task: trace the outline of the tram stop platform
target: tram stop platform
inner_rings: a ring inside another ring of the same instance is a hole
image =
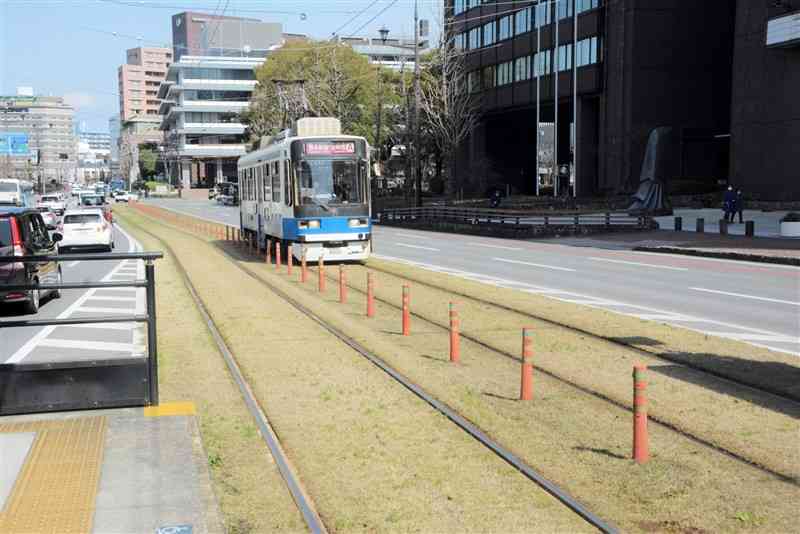
[[[167,403],[156,407],[67,412],[0,417],[0,533],[70,533],[75,532],[114,533],[157,533],[184,534],[223,532],[221,516],[212,490],[208,465],[192,403]]]

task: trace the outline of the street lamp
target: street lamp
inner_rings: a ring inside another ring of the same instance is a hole
[[[378,164],[380,165],[382,151],[381,142],[382,120],[383,100],[382,77],[381,69],[382,67],[380,60],[377,65],[378,71],[378,114],[376,128],[376,136],[375,136],[378,158]],[[389,29],[384,26],[379,30],[380,38],[384,46],[389,34]]]

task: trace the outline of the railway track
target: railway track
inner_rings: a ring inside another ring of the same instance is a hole
[[[651,412],[648,417],[653,422],[694,442],[762,471],[783,481],[800,487],[800,481],[795,477],[770,468],[755,460],[707,439]],[[536,366],[537,371],[575,389],[599,399],[625,411],[632,412],[630,404],[614,398],[609,395],[576,382],[551,370]],[[447,292],[461,298],[537,320],[600,340],[609,341],[605,338],[541,317],[500,304],[482,299],[460,292],[454,292],[448,289]],[[519,362],[520,357],[481,340],[461,330],[461,337],[504,358]],[[717,379],[725,380],[741,387],[774,397],[797,406],[800,414],[800,403],[790,398],[764,391],[752,386],[727,379],[714,373],[706,373]],[[449,332],[449,325],[412,310],[411,315],[440,330],[444,333]],[[639,354],[674,364],[681,363],[667,358],[659,358],[649,352],[621,343],[615,343]],[[393,301],[375,295],[374,300],[398,311],[402,311],[402,306]],[[442,291],[439,287],[416,278],[406,278],[416,284],[423,285],[429,288]],[[390,271],[371,266],[367,269],[399,278],[396,274]],[[366,291],[348,281],[347,288],[366,296]],[[337,275],[326,272],[326,279],[334,283],[338,283]],[[703,368],[691,367],[703,373]],[[309,271],[316,273],[316,268]]]
[[[313,321],[428,405],[472,438],[552,496],[590,525],[604,533],[618,533],[618,528],[589,509],[557,484],[542,475],[518,456],[451,408],[431,395],[426,390],[397,371],[379,356],[273,284],[237,261],[241,259],[220,246],[220,250],[230,263],[250,278],[266,288],[282,300]],[[172,256],[198,310],[201,314],[243,397],[249,410],[256,421],[263,438],[269,448],[290,491],[310,530],[315,533],[323,533],[327,530],[280,443],[250,385],[244,377],[234,355],[226,344],[179,258],[164,240],[138,225],[139,230],[159,241]],[[158,221],[187,236],[206,242],[206,240],[192,232]]]

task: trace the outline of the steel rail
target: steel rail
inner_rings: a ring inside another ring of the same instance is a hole
[[[284,480],[292,496],[308,527],[313,534],[327,534],[327,529],[302,485],[265,413],[261,408],[250,386],[245,378],[233,354],[228,347],[205,306],[182,263],[169,244],[162,239],[138,225],[135,225],[143,232],[160,241],[175,261],[185,284],[215,343],[241,393],[249,412],[255,420],[263,439],[267,445]]]

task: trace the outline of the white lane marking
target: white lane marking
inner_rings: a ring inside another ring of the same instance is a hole
[[[677,254],[665,252],[635,251],[625,251],[626,254],[634,254],[651,256],[655,256],[661,258],[669,257],[674,259],[679,258],[682,260],[686,260],[706,262],[711,262],[727,264],[738,264],[755,267],[780,269],[789,270],[800,271],[800,267],[789,265],[750,261],[719,258],[715,258]]]
[[[123,308],[99,307],[88,306],[84,306],[76,309],[77,312],[88,313],[111,313],[128,314],[132,314],[131,310]]]
[[[98,350],[99,351],[129,352],[128,353],[134,352],[135,346],[127,343],[102,342],[98,341],[76,340],[58,339],[48,338],[40,341],[39,346],[57,348]]]
[[[122,330],[129,331],[134,329],[137,327],[137,323],[131,323],[128,322],[124,323],[96,323],[84,324],[62,325],[57,328],[81,328],[113,330]]]
[[[119,291],[120,292],[135,292],[139,289],[135,287],[116,287],[112,288],[97,288],[97,292]]]
[[[590,260],[620,264],[645,267],[654,268],[677,271],[688,271],[688,268],[681,267],[677,267],[658,265],[647,263],[635,262],[596,257],[589,257]]]
[[[522,248],[497,245],[488,244],[475,242],[467,242],[466,245],[478,246],[497,249],[507,250],[514,251],[518,251],[522,250]]]
[[[66,266],[67,268],[71,268],[76,266],[81,262],[79,261],[75,261],[68,263]]]
[[[506,259],[500,258],[492,258],[493,261],[497,261],[506,263],[523,265],[535,267],[555,270],[567,272],[578,272],[574,269],[561,267],[549,265]]]
[[[523,291],[528,293],[539,294],[560,301],[573,297],[585,299],[585,306],[620,314],[635,317],[640,313],[633,313],[620,310],[609,309],[607,305],[641,310],[662,316],[668,316],[670,322],[685,322],[725,327],[763,335],[775,339],[782,339],[786,338],[785,334],[709,319],[701,318],[655,308],[612,301],[562,290],[537,286],[523,282],[513,281],[497,278],[494,283],[505,284],[513,284],[517,286],[527,286]],[[479,278],[484,276],[476,273],[449,268],[380,254],[372,254],[376,258],[410,265],[431,271],[449,274],[457,277],[483,283],[487,283]],[[800,357],[800,351],[783,349],[774,345],[768,345],[750,341],[744,341],[751,345]],[[688,330],[714,336],[723,337],[718,332],[684,325],[674,325]],[[590,302],[601,302],[607,303],[605,307]]]
[[[782,336],[784,337],[758,334],[747,334],[731,332],[720,332],[713,334],[719,336],[730,337],[734,339],[746,341],[769,341],[783,343],[795,343],[800,344],[800,337],[796,338],[793,338],[789,336]]]
[[[757,296],[723,291],[709,289],[696,287],[690,287],[691,290],[703,292],[723,295],[756,300],[797,306],[800,306],[800,302],[783,300]]]
[[[105,301],[122,302],[136,302],[136,297],[111,296],[101,296],[94,294],[96,295],[91,296],[89,300]]]
[[[441,250],[435,248],[420,246],[408,244],[400,243],[394,243],[395,245],[409,248],[440,252],[439,251]]]

